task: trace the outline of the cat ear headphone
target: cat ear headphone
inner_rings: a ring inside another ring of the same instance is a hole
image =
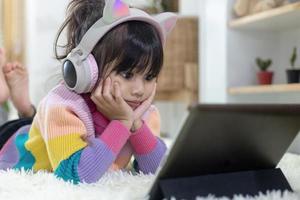
[[[71,90],[77,93],[87,93],[92,91],[97,82],[99,74],[98,67],[95,59],[91,52],[100,39],[113,28],[124,22],[131,21],[142,21],[153,25],[158,31],[162,44],[164,44],[167,36],[171,31],[175,25],[177,20],[177,15],[173,13],[163,13],[155,16],[151,16],[142,10],[131,8],[121,0],[107,0],[103,12],[103,17],[94,23],[85,34],[79,44],[73,49],[71,51],[63,62],[62,69],[63,78],[66,86]]]

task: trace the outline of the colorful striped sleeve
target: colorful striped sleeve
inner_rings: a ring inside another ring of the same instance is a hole
[[[167,148],[163,141],[155,135],[159,135],[160,127],[160,123],[158,110],[156,108],[146,120],[143,124],[141,128],[136,131],[135,133],[130,136],[129,140],[133,148],[134,152],[135,159],[137,162],[137,170],[141,171],[146,174],[151,173],[155,173],[165,153]]]
[[[95,138],[94,136],[83,139],[87,134],[84,124],[71,110],[66,107],[51,107],[46,114],[46,137],[47,139],[46,144],[50,161],[53,167],[55,174],[65,180],[70,180],[75,183],[82,182],[92,183],[98,181],[113,163],[117,155],[126,142],[129,137],[129,131],[120,121],[111,121],[102,134],[100,138]]]

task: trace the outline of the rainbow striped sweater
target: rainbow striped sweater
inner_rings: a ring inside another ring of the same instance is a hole
[[[97,111],[96,107],[90,99],[88,95],[79,95],[70,91],[62,84],[52,89],[49,93],[41,102],[38,107],[36,115],[31,125],[20,128],[6,143],[0,151],[0,169],[6,169],[11,168],[18,169],[23,168],[26,170],[46,170],[52,172],[65,180],[70,180],[75,183],[82,182],[92,183],[98,181],[106,171],[110,170],[125,169],[128,165],[132,156],[134,156],[138,171],[145,173],[155,173],[166,150],[166,145],[155,135],[159,134],[160,128],[159,113],[155,107],[151,106],[148,111],[144,114],[142,127],[132,134],[129,131],[124,125],[117,120],[110,121]]]

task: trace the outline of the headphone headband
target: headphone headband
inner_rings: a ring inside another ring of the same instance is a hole
[[[130,15],[124,17],[117,20],[110,24],[107,24],[104,20],[104,18],[101,18],[92,25],[85,34],[75,49],[76,51],[78,50],[82,52],[82,58],[85,58],[91,53],[95,46],[101,39],[105,34],[118,25],[125,22],[132,21],[142,21],[150,24],[154,26],[159,34],[162,44],[164,44],[166,39],[166,35],[163,30],[159,21],[156,20],[156,18],[151,16],[145,12],[141,10],[133,8],[129,8]],[[173,16],[174,18],[175,14],[171,13],[164,13],[160,15],[169,15],[169,17]],[[159,20],[159,15],[158,18]]]

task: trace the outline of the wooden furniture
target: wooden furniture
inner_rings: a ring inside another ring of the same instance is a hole
[[[255,31],[264,33],[275,34],[296,29],[300,27],[300,20],[299,22],[300,14],[300,2],[296,2],[270,10],[255,14],[239,18],[234,19],[229,22],[229,27],[233,30],[238,31],[242,33],[253,32]],[[228,88],[228,93],[231,95],[254,94],[264,94],[281,93],[300,92],[300,84],[272,84],[274,85],[251,86],[241,86],[243,87],[236,86]],[[296,47],[297,43],[294,44]],[[289,60],[288,56],[286,59]]]
[[[277,85],[273,85],[257,86],[253,86],[239,87],[229,88],[228,92],[232,95],[246,94],[250,94],[269,93],[276,93],[295,92],[300,92],[300,84],[279,84]]]
[[[299,24],[300,12],[300,2],[290,4],[283,6],[270,10],[255,14],[235,19],[229,22],[229,26],[232,28],[242,30],[262,30],[269,31],[267,30],[277,31],[298,27],[300,23]]]
[[[1,31],[2,43],[6,50],[7,59],[11,61],[12,60],[17,60],[24,63],[24,55],[25,33],[25,19],[24,15],[25,1],[23,0],[0,0],[1,7]]]
[[[159,77],[156,100],[178,101],[182,101],[190,103],[198,100],[198,95],[198,25],[198,17],[180,17],[175,28],[172,32],[168,38],[165,48],[164,55],[164,65],[161,73]]]

